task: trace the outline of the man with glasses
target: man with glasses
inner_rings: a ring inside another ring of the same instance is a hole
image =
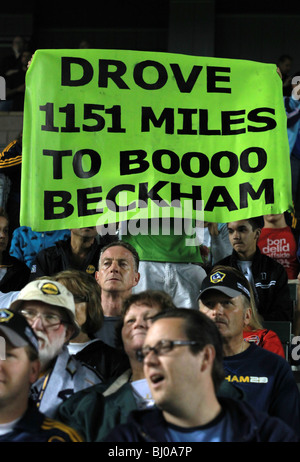
[[[249,442],[260,441],[298,441],[298,438],[289,427],[278,419],[256,411],[245,402],[223,397],[217,398],[216,393],[224,377],[222,362],[222,341],[217,328],[207,316],[194,310],[178,309],[155,316],[148,330],[143,346],[137,356],[144,361],[144,372],[156,405],[154,409],[132,412],[126,424],[117,426],[104,441],[111,442],[221,442],[245,441]]]
[[[101,382],[100,377],[93,369],[69,355],[66,345],[71,338],[79,335],[80,329],[75,317],[75,305],[73,295],[61,283],[48,279],[40,279],[29,283],[20,292],[17,299],[11,304],[10,309],[14,312],[19,312],[25,317],[37,336],[39,344],[39,356],[41,367],[40,378],[31,386],[31,396],[40,410],[47,416],[53,418],[59,405],[73,393]]]

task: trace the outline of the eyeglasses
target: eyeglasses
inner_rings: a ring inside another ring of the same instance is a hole
[[[42,324],[45,329],[49,328],[54,329],[58,329],[61,324],[69,324],[69,322],[62,319],[59,315],[52,313],[45,313],[43,314],[33,310],[24,309],[19,312],[26,318],[26,320],[30,323],[28,324],[33,324],[37,317],[40,317]]]
[[[146,346],[145,346],[136,352],[136,356],[138,360],[138,361],[142,362],[148,354],[152,351],[158,356],[163,355],[173,350],[175,346],[197,345],[198,344],[199,346],[199,342],[186,340],[160,340],[154,347]]]

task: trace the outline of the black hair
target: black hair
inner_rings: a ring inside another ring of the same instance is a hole
[[[99,263],[102,255],[108,248],[116,246],[120,246],[123,247],[131,252],[133,256],[135,264],[135,270],[138,271],[139,267],[139,256],[136,250],[131,244],[121,240],[117,241],[114,241],[108,244],[101,249],[99,261]]]
[[[192,353],[196,354],[209,344],[213,346],[216,354],[213,365],[212,372],[212,378],[216,394],[225,376],[223,365],[223,343],[221,335],[218,329],[212,320],[211,320],[204,314],[196,310],[184,308],[177,308],[177,309],[170,311],[159,313],[151,320],[154,324],[157,320],[165,318],[179,318],[184,320],[183,327],[184,332],[188,340],[197,342],[197,344],[189,346]]]
[[[255,231],[255,230],[263,227],[264,226],[263,217],[261,216],[257,216],[259,217],[252,217],[247,219],[247,220],[251,226],[253,231]]]
[[[277,62],[278,64],[283,62],[287,60],[293,61],[293,59],[290,55],[286,54],[284,54],[279,57]]]

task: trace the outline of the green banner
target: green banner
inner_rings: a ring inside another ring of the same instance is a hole
[[[26,88],[24,114],[21,198],[21,223],[39,231],[84,227],[136,218],[163,216],[197,215],[197,210],[203,209],[205,221],[226,222],[266,214],[283,212],[291,207],[291,176],[286,121],[282,92],[282,84],[275,65],[243,60],[211,58],[177,54],[118,50],[40,50],[35,53],[26,76]]]

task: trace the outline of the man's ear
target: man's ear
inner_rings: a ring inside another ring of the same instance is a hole
[[[133,287],[137,285],[140,279],[140,273],[138,272],[136,272],[134,276],[134,282]]]
[[[202,372],[208,368],[206,367],[212,368],[216,353],[214,346],[210,344],[206,344],[200,353],[202,353],[201,370]]]
[[[65,344],[69,342],[69,341],[73,335],[75,331],[75,328],[71,325],[67,324],[69,325],[66,325],[65,342],[64,342]]]
[[[30,374],[29,381],[30,379],[30,384],[32,384],[38,379],[41,367],[40,362],[37,358],[36,360],[30,362]]]
[[[98,283],[99,272],[100,271],[95,271],[94,277],[95,275],[95,279]]]
[[[244,326],[247,327],[250,323],[252,315],[252,312],[250,307],[249,307],[245,310],[244,317]]]
[[[257,228],[255,231],[256,236],[256,240],[258,240],[260,236],[261,232],[261,228]]]

